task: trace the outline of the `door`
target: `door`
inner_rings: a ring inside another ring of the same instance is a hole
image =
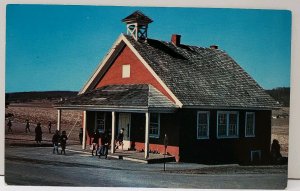
[[[128,150],[130,147],[130,136],[131,120],[131,114],[129,113],[119,113],[119,120],[118,127],[118,131],[117,135],[119,133],[122,128],[124,128],[123,147],[124,150]]]

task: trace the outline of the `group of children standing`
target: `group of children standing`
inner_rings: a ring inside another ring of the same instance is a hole
[[[105,156],[105,158],[107,158],[109,143],[110,141],[109,136],[107,132],[105,132],[101,134],[96,130],[94,133],[93,137],[92,146],[92,156],[94,156],[94,152],[95,150],[95,155],[101,157],[101,156]],[[114,149],[117,149],[120,145],[122,148],[123,151],[123,143],[124,129],[122,128],[119,133],[116,140],[116,145]],[[101,144],[99,147],[99,140],[100,139]]]
[[[61,150],[60,154],[66,154],[65,151],[66,147],[66,143],[68,139],[67,134],[66,136],[66,131],[62,131],[62,135],[60,135],[60,133],[57,129],[56,131],[52,138],[53,148],[53,153],[54,155],[56,151],[57,154],[59,154],[58,149],[60,143],[61,149]]]
[[[95,131],[94,134],[94,136],[92,144],[92,156],[94,156],[94,152],[95,150],[95,155],[101,157],[101,156],[105,156],[105,158],[107,158],[109,142],[109,138],[107,133],[105,132],[100,135],[99,131]],[[101,141],[101,146],[99,146],[99,138]]]

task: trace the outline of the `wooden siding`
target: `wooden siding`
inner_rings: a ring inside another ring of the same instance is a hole
[[[129,47],[125,46],[125,48],[121,51],[120,55],[119,55],[99,82],[96,86],[96,88],[99,88],[107,85],[124,84],[150,84],[160,91],[162,93],[172,101],[175,103],[175,102],[172,98],[162,86],[140,61],[130,49]],[[127,65],[129,64],[130,66],[130,77],[128,78],[122,78],[122,67],[123,65]]]
[[[197,128],[197,111],[201,110],[184,110],[182,113],[182,125],[180,131],[180,152],[181,160],[185,161],[207,163],[250,163],[251,151],[257,150],[261,150],[262,163],[266,162],[268,158],[271,141],[271,111],[264,111],[239,110],[239,138],[217,138],[217,112],[222,110],[202,110],[210,112],[210,118],[209,139],[198,140],[196,136]],[[245,113],[248,111],[255,112],[255,137],[245,137]],[[236,109],[231,111],[237,111]]]

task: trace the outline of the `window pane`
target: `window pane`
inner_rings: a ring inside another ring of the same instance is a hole
[[[218,136],[226,136],[227,134],[227,114],[223,113],[219,113],[221,114],[218,114]]]
[[[220,125],[219,123],[218,130],[218,136],[226,136],[227,135],[226,130],[226,125]]]
[[[99,132],[104,132],[105,126],[105,113],[103,112],[96,112],[96,127]]]
[[[197,126],[198,128],[198,132],[197,136],[198,138],[201,137],[207,137],[208,135],[208,113],[198,113],[198,122]]]
[[[151,113],[150,116],[150,121],[149,134],[150,136],[157,137],[159,134],[159,114],[157,113]]]
[[[252,113],[247,113],[246,118],[247,122],[246,120],[246,136],[253,136],[254,134],[254,114]]]
[[[237,114],[229,114],[229,125],[228,136],[237,136],[237,125],[238,127],[237,120]]]
[[[228,123],[226,122],[227,118],[226,120],[226,114],[219,114],[218,123],[222,125]]]
[[[234,112],[222,112],[218,113],[218,136],[223,137],[227,137],[238,136],[238,114]]]

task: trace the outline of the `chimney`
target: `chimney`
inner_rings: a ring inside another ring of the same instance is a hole
[[[171,41],[175,46],[181,45],[180,44],[181,35],[176,34],[172,34]]]
[[[210,45],[210,48],[213,49],[218,49],[218,45]]]

